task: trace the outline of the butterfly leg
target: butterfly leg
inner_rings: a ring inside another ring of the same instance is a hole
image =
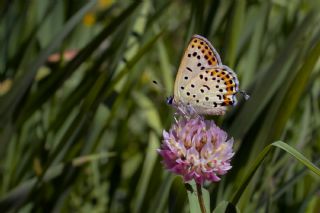
[[[178,114],[179,114],[186,119],[190,119],[190,115],[189,117],[190,113],[189,114],[188,109],[185,107],[182,106],[184,105],[181,105],[177,107],[177,108],[179,112]]]
[[[189,106],[187,106],[187,107],[189,118],[195,117],[199,119],[200,118],[202,118],[202,116],[200,116],[194,108],[195,107]]]
[[[178,124],[178,121],[177,116],[179,116],[179,113],[175,112],[174,115],[174,119],[176,124]]]

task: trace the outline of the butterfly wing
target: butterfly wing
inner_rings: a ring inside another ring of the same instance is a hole
[[[197,114],[217,115],[221,115],[225,113],[226,107],[230,105],[234,105],[238,102],[235,95],[239,90],[239,83],[236,75],[229,67],[222,65],[216,67],[210,68],[200,72],[191,79],[180,93],[181,97],[185,104],[192,106]]]
[[[181,102],[185,103],[184,99],[182,99],[180,94],[186,86],[188,82],[201,72],[202,72],[209,67],[213,67],[217,66],[222,65],[220,57],[216,50],[213,47],[209,41],[205,38],[199,35],[194,35],[191,39],[185,52],[178,70],[175,82],[174,93],[174,101],[177,103]]]

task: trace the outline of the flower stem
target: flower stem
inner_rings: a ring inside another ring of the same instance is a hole
[[[196,183],[198,184],[196,184],[197,188],[197,195],[200,207],[202,213],[206,213],[206,211],[205,207],[202,193],[202,189],[201,184]]]

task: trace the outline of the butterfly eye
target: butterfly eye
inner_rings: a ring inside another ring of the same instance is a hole
[[[173,97],[171,96],[169,97],[168,97],[166,102],[167,102],[168,105],[172,105],[173,103]]]

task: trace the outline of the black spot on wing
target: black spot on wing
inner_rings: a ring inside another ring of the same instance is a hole
[[[210,89],[210,87],[206,85],[203,85],[203,87],[206,87],[209,91]]]

